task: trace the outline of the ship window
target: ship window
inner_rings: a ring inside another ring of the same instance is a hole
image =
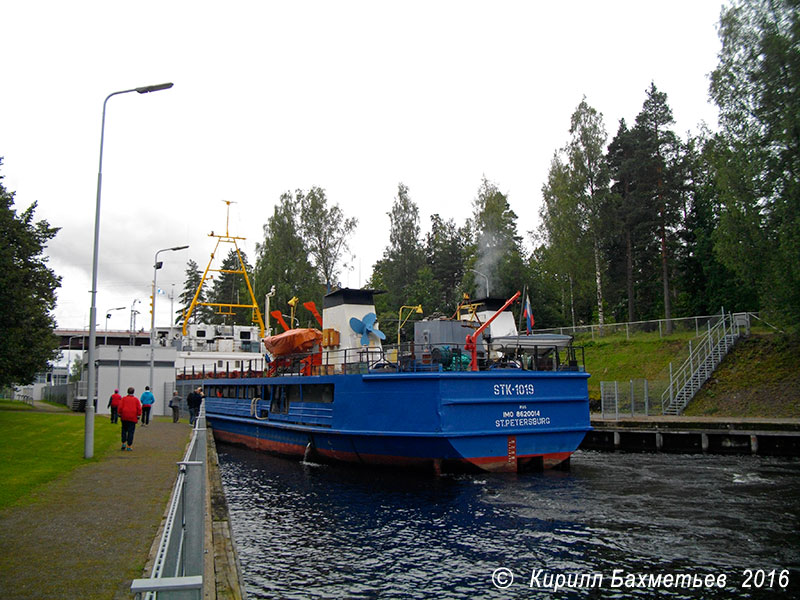
[[[206,331],[204,330],[197,330],[195,334],[196,337],[201,338],[205,338],[206,336]]]
[[[222,368],[223,366],[223,362],[222,360],[218,360],[217,362],[217,366],[218,368]]]
[[[240,340],[249,340],[251,339],[251,335],[250,331],[240,331]]]
[[[274,414],[287,414],[289,405],[287,393],[287,386],[281,385],[273,386],[271,390],[271,397],[270,412]]]
[[[301,389],[299,385],[289,385],[287,390],[287,394],[289,402],[298,402],[302,401]]]
[[[334,385],[329,383],[327,384],[303,384],[303,400],[306,402],[332,403],[334,398]]]

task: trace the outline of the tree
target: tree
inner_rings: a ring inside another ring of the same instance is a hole
[[[711,74],[710,95],[720,109],[721,133],[711,142],[714,148],[713,163],[719,196],[720,223],[715,233],[715,250],[725,265],[758,288],[760,304],[782,322],[795,324],[800,310],[800,172],[800,9],[796,0],[738,0],[722,11],[719,33],[722,44],[718,66]]]
[[[347,242],[357,226],[357,218],[346,218],[338,205],[329,207],[325,192],[322,188],[312,187],[306,195],[300,189],[295,193],[300,202],[300,211],[299,230],[320,277],[329,291],[339,273],[339,263],[347,248]]]
[[[6,190],[0,177],[0,238],[3,242],[0,246],[0,330],[3,334],[3,340],[0,346],[0,388],[11,385],[32,383],[36,373],[47,369],[48,363],[58,357],[58,338],[54,335],[55,321],[51,313],[55,306],[56,298],[55,293],[60,284],[60,279],[47,265],[47,258],[44,253],[48,241],[55,237],[59,229],[51,227],[46,220],[34,222],[35,202],[19,215],[13,207],[15,194]]]
[[[425,258],[420,239],[419,210],[417,206],[409,196],[407,186],[399,183],[397,196],[388,215],[390,219],[389,244],[384,250],[383,259],[376,266],[382,271],[382,283],[386,286],[388,305],[396,309],[413,301],[409,298],[409,289],[416,281],[419,271],[424,264]]]
[[[438,285],[438,289],[434,290],[438,295],[429,307],[425,307],[427,311],[448,313],[452,314],[461,298],[461,291],[460,287],[465,273],[465,254],[472,235],[468,222],[462,227],[457,227],[453,219],[443,220],[438,213],[431,216],[431,228],[425,239],[425,259],[434,280]]]
[[[719,311],[723,307],[733,310],[751,310],[758,306],[756,288],[720,262],[714,248],[714,232],[719,228],[719,216],[715,210],[716,189],[711,165],[714,161],[708,156],[715,146],[704,138],[689,138],[684,157],[688,191],[685,209],[684,228],[679,232],[683,242],[678,248],[678,282],[681,292],[678,296],[680,313],[688,315],[709,314]]]
[[[83,361],[82,356],[76,356],[71,364],[68,379],[70,383],[78,382],[82,379],[83,369]]]
[[[624,249],[624,254],[614,251],[608,253],[614,263],[614,257],[624,256],[624,266],[620,270],[624,271],[625,285],[625,297],[628,321],[636,321],[636,298],[635,289],[637,280],[634,276],[638,255],[644,244],[642,240],[643,229],[642,223],[650,220],[647,215],[648,208],[645,204],[638,202],[635,192],[637,181],[635,156],[636,148],[636,133],[628,129],[624,119],[621,119],[617,133],[608,148],[607,160],[612,181],[610,211],[612,228],[615,234],[620,233]],[[620,240],[620,235],[612,235],[612,244]]]
[[[634,152],[637,170],[634,194],[636,200],[652,210],[656,217],[649,227],[654,239],[658,239],[661,270],[663,307],[667,333],[671,333],[672,325],[670,320],[672,315],[670,289],[669,248],[671,244],[669,237],[673,232],[677,216],[676,207],[679,190],[679,173],[677,167],[679,163],[679,141],[674,132],[669,128],[674,122],[671,109],[667,103],[667,95],[656,88],[652,82],[641,111],[636,117],[635,136],[636,145]]]
[[[602,328],[604,321],[603,274],[605,270],[604,259],[601,253],[602,217],[609,199],[609,176],[604,153],[607,136],[602,115],[588,105],[584,97],[571,117],[570,133],[572,137],[566,149],[569,165],[570,188],[575,197],[582,229],[588,236],[591,241],[594,265],[598,323]]]
[[[325,288],[320,284],[315,268],[308,259],[309,253],[299,232],[299,200],[293,196],[291,192],[285,192],[273,209],[273,213],[263,227],[264,237],[262,242],[256,245],[257,258],[254,274],[254,292],[257,298],[264,298],[274,285],[275,294],[271,299],[271,310],[276,309],[284,311],[288,301],[296,296],[302,301],[314,301],[319,308]]]
[[[184,288],[179,297],[180,307],[175,315],[175,321],[176,325],[182,325],[185,315],[188,311],[202,281],[202,275],[196,262],[190,259],[187,263],[185,274]],[[190,323],[211,323],[210,318],[211,312],[208,307],[197,305],[190,316]],[[198,302],[206,302],[206,297],[205,289],[201,289],[197,299]]]
[[[475,254],[466,263],[465,281],[472,282],[476,296],[484,296],[487,286],[492,297],[509,297],[520,287],[519,280],[523,263],[520,238],[517,232],[516,222],[517,216],[511,208],[506,195],[499,191],[496,185],[483,177],[477,196],[473,203],[475,235]],[[474,275],[474,270],[481,274],[477,279]]]
[[[592,303],[590,298],[593,285],[588,275],[593,271],[591,264],[592,250],[589,244],[590,238],[586,236],[571,170],[564,160],[563,152],[556,152],[552,158],[547,180],[542,188],[543,202],[540,212],[540,227],[535,242],[543,244],[534,254],[540,263],[533,271],[549,275],[541,286],[552,288],[552,295],[561,298],[561,324],[575,325],[590,320]]]

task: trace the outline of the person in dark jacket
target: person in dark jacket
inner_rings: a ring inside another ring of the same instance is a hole
[[[133,395],[135,391],[133,387],[129,387],[127,391],[127,395],[121,399],[118,411],[122,424],[122,443],[121,450],[132,451],[135,428],[137,422],[142,413],[142,406],[138,398]]]
[[[115,389],[109,400],[108,406],[110,409],[110,420],[112,424],[116,424],[118,421],[118,411],[119,403],[123,397],[119,393],[119,389]]]
[[[183,399],[179,394],[177,390],[175,390],[172,397],[169,402],[169,405],[172,410],[173,423],[177,423],[179,421],[180,411],[180,406]]]
[[[190,424],[193,425],[199,413],[203,398],[202,391],[202,387],[198,387],[187,396],[187,404],[190,415]]]

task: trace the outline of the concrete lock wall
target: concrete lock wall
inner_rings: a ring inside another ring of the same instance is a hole
[[[151,390],[156,398],[151,414],[156,415],[171,414],[168,404],[170,398],[165,398],[165,388],[168,383],[172,390],[175,382],[175,364],[177,357],[176,348],[157,346],[152,349],[148,346],[100,346],[97,350],[97,386],[98,391],[97,414],[109,414],[108,400],[116,388],[124,396],[128,387],[134,387],[136,396],[140,397],[150,382],[151,350],[153,354],[153,385]]]

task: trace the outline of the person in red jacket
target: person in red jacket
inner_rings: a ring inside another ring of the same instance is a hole
[[[130,386],[127,391],[127,395],[120,400],[118,411],[122,424],[122,445],[121,450],[132,451],[132,447],[135,429],[136,424],[142,413],[142,407],[138,398],[132,394],[136,391]]]
[[[115,389],[109,400],[108,406],[110,409],[110,422],[115,425],[118,421],[118,412],[119,404],[122,398],[122,397],[119,393],[119,389]]]

